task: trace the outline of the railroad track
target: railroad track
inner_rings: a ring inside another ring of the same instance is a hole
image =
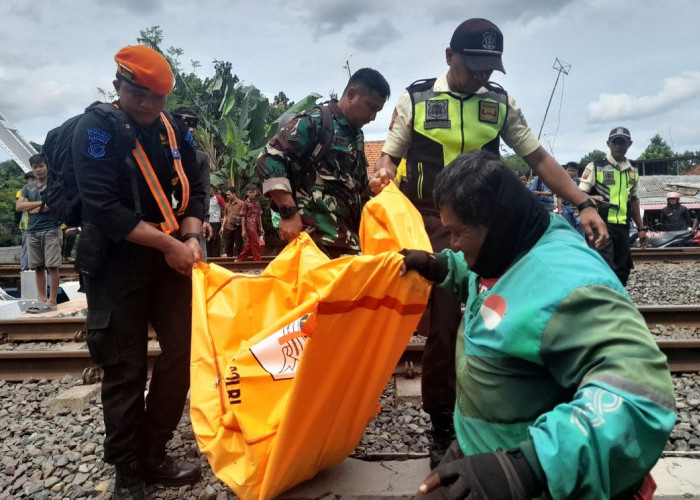
[[[94,383],[100,379],[100,370],[92,365],[87,347],[56,350],[23,350],[0,351],[0,380],[19,381],[29,378],[60,378],[65,375],[80,377],[87,383]],[[681,340],[657,339],[657,344],[667,357],[671,372],[700,372],[700,339],[685,339]],[[395,369],[395,374],[412,378],[420,373],[420,362],[424,345],[420,343],[408,345]],[[154,342],[148,349],[149,366],[161,351]]]
[[[255,261],[249,260],[241,262],[235,262],[235,258],[221,257],[211,258],[207,262],[214,263],[235,272],[260,271],[265,267],[273,260],[274,256],[263,256],[261,261]],[[0,264],[0,281],[6,282],[20,280],[20,266],[17,264]],[[59,273],[62,280],[67,281],[78,279],[78,275],[73,264],[62,264],[59,268]]]
[[[634,263],[674,262],[700,261],[700,247],[678,247],[674,248],[632,248],[631,251]]]
[[[58,341],[84,341],[86,337],[85,326],[85,317],[77,316],[50,318],[35,318],[23,316],[15,319],[0,319],[0,345],[5,342],[35,342]],[[638,308],[644,317],[650,329],[659,325],[696,328],[700,329],[700,305],[643,305]],[[155,334],[151,329],[150,336],[155,339]]]
[[[635,248],[631,250],[634,261],[639,263],[666,262],[700,261],[700,247],[680,247],[676,248],[651,248],[645,249]],[[253,270],[262,270],[275,256],[263,256],[262,260],[257,262],[249,260],[244,262],[235,262],[235,258],[229,257],[223,257],[209,258],[208,262],[216,264],[236,272],[243,272]],[[0,264],[0,281],[20,280],[20,266],[16,264]],[[66,280],[77,279],[77,274],[73,264],[62,264],[59,268],[61,279]]]

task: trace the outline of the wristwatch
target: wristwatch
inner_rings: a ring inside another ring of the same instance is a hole
[[[286,206],[283,206],[279,207],[279,213],[282,219],[289,219],[293,217],[298,213],[298,207],[294,205],[290,205]]]
[[[201,244],[203,241],[203,237],[200,233],[190,232],[181,236],[181,241],[184,242],[189,239],[192,238],[196,238]]]
[[[595,201],[591,198],[587,198],[585,201],[578,205],[576,207],[579,212],[583,211],[586,208],[591,207],[596,208],[597,205],[596,205]]]

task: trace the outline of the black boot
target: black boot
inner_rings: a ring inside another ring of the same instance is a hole
[[[142,464],[138,461],[134,461],[127,464],[115,466],[116,472],[114,494],[112,498],[115,500],[146,500],[143,471]]]
[[[201,478],[201,471],[198,465],[182,460],[175,460],[164,454],[156,457],[150,457],[146,460],[145,469],[145,479],[146,483],[150,484],[154,483],[169,487],[174,487],[194,484]]]
[[[443,458],[450,445],[455,438],[455,434],[453,424],[452,415],[446,415],[440,414],[435,416],[431,415],[431,429],[428,434],[430,466],[431,470],[435,468]]]

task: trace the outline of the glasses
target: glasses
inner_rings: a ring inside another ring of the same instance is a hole
[[[190,128],[196,128],[198,124],[198,118],[194,117],[183,117],[182,119],[189,129]]]

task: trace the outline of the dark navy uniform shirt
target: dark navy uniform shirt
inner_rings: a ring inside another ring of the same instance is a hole
[[[126,155],[117,151],[115,146],[116,134],[107,118],[95,113],[86,113],[77,124],[73,133],[72,152],[76,179],[81,196],[83,221],[101,226],[112,240],[120,241],[133,230],[140,220],[157,223],[165,220],[143,176],[137,166],[138,191],[141,204],[142,218],[137,215],[133,198],[132,178],[125,160]],[[136,132],[156,174],[167,199],[178,198],[180,190],[167,141],[165,126],[158,119],[152,126],[136,127]],[[190,199],[184,215],[204,219],[206,194],[203,187],[201,173],[198,166],[192,136],[186,126],[178,120],[173,120],[183,166],[190,185]]]

